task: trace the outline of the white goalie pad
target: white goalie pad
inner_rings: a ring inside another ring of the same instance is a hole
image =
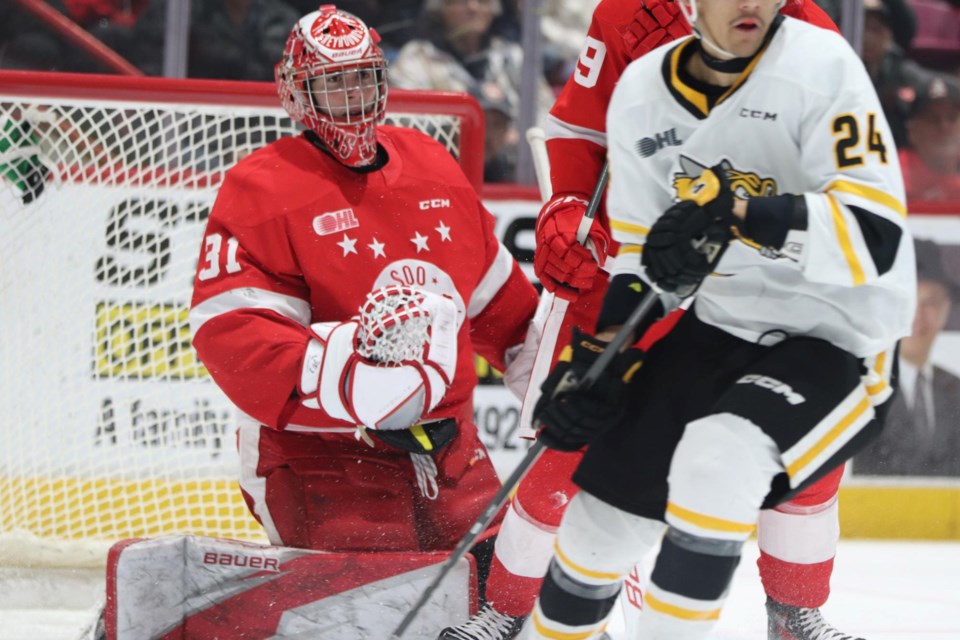
[[[326,553],[191,536],[173,536],[155,539],[121,541],[110,550],[107,571],[107,602],[104,621],[108,640],[149,640],[163,638],[279,639],[382,640],[389,637],[434,578],[448,555],[444,553]],[[405,634],[407,638],[433,638],[441,628],[462,623],[476,610],[476,578],[472,558],[468,555],[449,572]]]

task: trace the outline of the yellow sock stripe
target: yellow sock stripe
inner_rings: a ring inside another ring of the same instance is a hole
[[[896,212],[902,217],[907,217],[907,209],[904,204],[892,196],[875,188],[843,180],[837,180],[830,184],[826,190],[827,192],[836,191],[851,194],[869,200]]]
[[[646,605],[651,609],[672,617],[690,621],[703,621],[718,620],[722,609],[717,609],[701,611],[684,608],[679,606],[670,604],[658,599],[649,593],[646,593],[644,600]]]
[[[831,207],[833,220],[839,244],[851,271],[854,286],[862,285],[865,281],[865,277],[863,269],[855,252],[849,234],[845,219],[844,219],[838,202],[832,195],[827,194],[827,198]]]
[[[623,576],[623,574],[615,573],[607,573],[590,570],[573,563],[561,550],[557,540],[554,545],[556,554],[563,564],[584,576],[592,578],[613,581],[619,581]]]
[[[817,457],[847,429],[865,413],[871,406],[869,398],[864,396],[858,404],[805,453],[785,469],[789,476],[793,477],[808,464]]]
[[[618,255],[641,254],[644,248],[640,245],[632,244],[622,244],[618,250]]]
[[[683,508],[672,502],[668,502],[667,509],[667,513],[695,525],[700,528],[730,533],[744,533],[749,534],[753,532],[756,524],[750,523],[744,523],[728,520],[706,515]]]
[[[559,640],[585,640],[594,636],[594,634],[601,632],[607,627],[606,623],[599,627],[583,632],[563,632],[551,629],[543,625],[537,609],[534,609],[532,617],[532,622],[537,633],[548,638]]]

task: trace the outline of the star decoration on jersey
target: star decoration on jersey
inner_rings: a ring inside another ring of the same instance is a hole
[[[357,254],[358,253],[355,247],[357,239],[352,239],[347,236],[347,234],[343,234],[343,240],[337,243],[335,243],[343,249],[343,257],[345,257],[351,253]]]
[[[435,228],[441,237],[441,241],[451,241],[450,232],[450,227],[444,224],[443,220],[439,221],[439,226]]]
[[[375,238],[373,238],[373,242],[367,246],[372,250],[374,254],[374,258],[381,257],[386,257],[385,250],[384,251],[385,244],[379,241]]]
[[[422,236],[419,232],[415,232],[415,237],[409,240],[416,245],[418,255],[422,251],[430,251],[428,244],[428,239],[426,236]]]

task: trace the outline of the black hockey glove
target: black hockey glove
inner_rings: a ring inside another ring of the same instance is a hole
[[[632,348],[618,354],[590,388],[578,388],[579,382],[606,347],[606,343],[574,328],[569,360],[559,361],[541,386],[542,394],[533,411],[533,416],[542,426],[538,437],[546,447],[560,451],[576,451],[618,421],[624,410],[625,387],[642,363],[644,354],[640,349]]]
[[[734,237],[733,228],[739,228],[739,220],[733,213],[734,198],[725,170],[719,165],[704,171],[690,186],[683,200],[669,207],[653,225],[646,239],[642,254],[642,262],[648,276],[660,289],[685,297],[691,295],[707,275],[712,271],[729,241]]]

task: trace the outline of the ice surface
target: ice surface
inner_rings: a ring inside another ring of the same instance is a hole
[[[960,543],[872,541],[842,541],[838,552],[832,584],[833,594],[823,610],[826,617],[842,631],[862,636],[870,640],[960,640]],[[91,619],[91,609],[100,595],[96,581],[85,587],[89,591],[87,603],[75,592],[66,600],[73,608],[56,608],[47,591],[39,592],[37,606],[32,608],[26,601],[29,591],[25,581],[18,581],[16,602],[0,587],[0,640],[78,640]],[[730,597],[714,636],[716,640],[766,640],[764,599],[755,564],[757,553],[756,544],[751,542],[746,547],[743,561],[737,571]],[[85,588],[77,583],[70,586],[73,590]],[[616,640],[626,640],[617,634]]]

